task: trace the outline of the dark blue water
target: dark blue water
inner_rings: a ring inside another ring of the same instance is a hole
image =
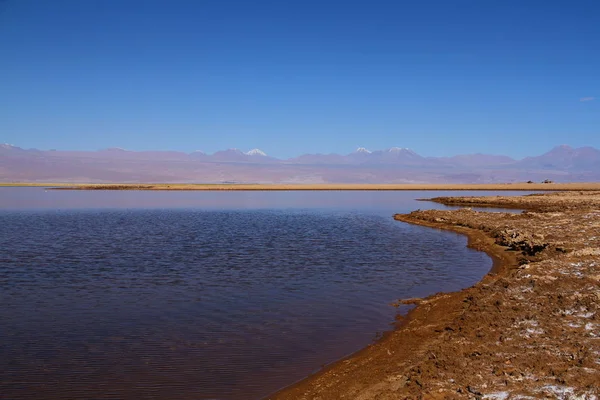
[[[258,399],[373,341],[382,331],[389,330],[398,310],[388,305],[396,299],[456,290],[474,284],[491,268],[487,255],[467,249],[464,236],[394,222],[391,214],[434,205],[413,201],[424,193],[406,192],[223,192],[219,193],[93,192],[46,192],[42,189],[1,188],[0,201],[0,398],[99,398]]]

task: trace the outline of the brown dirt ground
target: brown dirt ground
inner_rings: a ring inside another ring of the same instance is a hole
[[[598,399],[600,391],[600,192],[588,193],[566,192],[533,196],[476,198],[439,198],[435,201],[447,204],[469,204],[474,206],[519,207],[528,210],[520,214],[482,212],[466,209],[446,211],[430,210],[394,216],[401,221],[463,233],[469,236],[469,246],[486,251],[494,260],[494,269],[473,287],[458,292],[405,301],[418,304],[400,327],[375,344],[274,395],[269,399],[379,399],[509,399],[560,398]]]
[[[485,207],[485,206],[494,207],[525,209],[533,209],[539,211],[564,211],[572,209],[575,210],[585,208],[600,208],[600,191],[571,191],[567,193],[560,192],[543,194],[534,194],[516,197],[512,196],[492,196],[480,197],[476,196],[466,197],[437,197],[429,200],[447,205],[470,207],[470,206]]]

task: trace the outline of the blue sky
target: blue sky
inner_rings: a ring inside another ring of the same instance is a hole
[[[539,154],[558,144],[600,146],[600,1],[500,1],[288,0],[4,0],[0,2],[0,141],[23,147],[94,150],[109,147],[213,152],[233,146],[245,150],[257,147],[276,157],[288,157],[306,153],[349,153],[359,146],[375,149],[409,147],[426,157],[481,152],[519,157]]]

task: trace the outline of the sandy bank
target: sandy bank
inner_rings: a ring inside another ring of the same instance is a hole
[[[588,191],[595,190],[600,192],[600,183],[559,183],[543,184],[530,183],[484,184],[208,184],[144,183],[142,184],[56,184],[57,188],[63,190],[183,190],[190,191],[194,190],[205,191],[264,191],[335,190],[428,190],[469,191],[477,190],[488,191],[563,191],[567,190]],[[25,186],[28,184],[19,184]],[[45,186],[54,186],[49,184]]]
[[[377,343],[270,398],[275,399],[323,399],[476,398],[569,398],[578,395],[591,399],[600,394],[600,217],[600,193],[566,193],[533,196],[536,200],[500,197],[435,199],[446,204],[463,204],[507,207],[507,203],[529,210],[520,214],[478,212],[468,209],[448,211],[429,210],[394,216],[401,221],[468,234],[470,246],[487,252],[495,260],[494,269],[474,286],[459,292],[435,295],[419,301],[402,326]]]
[[[469,207],[473,206],[480,207],[492,207],[511,208],[535,210],[542,212],[590,209],[600,209],[600,191],[571,191],[567,193],[534,194],[525,196],[492,196],[480,197],[476,196],[460,197],[436,197],[428,200],[447,205]]]

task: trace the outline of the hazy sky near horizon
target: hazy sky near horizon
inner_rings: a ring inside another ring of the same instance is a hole
[[[540,154],[557,144],[600,147],[600,1],[508,1],[286,0],[5,0],[0,2],[0,141],[26,148],[89,150],[112,147],[140,150],[214,151],[234,147],[246,150],[257,147],[278,158],[308,153],[349,153],[359,146],[374,149],[406,146],[427,157],[478,152],[519,156]]]

